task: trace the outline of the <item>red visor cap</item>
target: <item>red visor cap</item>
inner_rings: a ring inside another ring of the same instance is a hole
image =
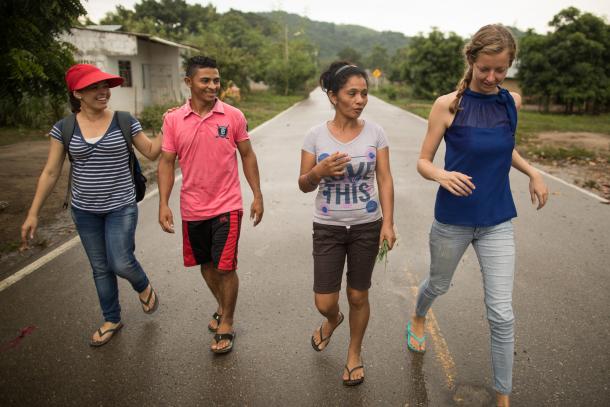
[[[69,91],[80,90],[98,82],[107,81],[110,87],[120,86],[125,81],[122,77],[105,73],[95,66],[88,64],[76,64],[69,68],[66,73],[65,78]]]

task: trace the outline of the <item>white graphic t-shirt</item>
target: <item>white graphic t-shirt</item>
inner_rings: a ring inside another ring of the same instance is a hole
[[[346,226],[366,223],[375,221],[381,218],[381,213],[375,179],[376,160],[378,150],[388,147],[387,139],[382,128],[377,124],[365,121],[362,131],[356,138],[347,143],[339,142],[329,131],[326,123],[321,124],[309,130],[302,147],[304,151],[314,154],[317,163],[336,152],[347,153],[351,159],[347,166],[344,176],[338,177],[326,177],[321,180],[315,202],[314,215],[314,222],[324,224]]]

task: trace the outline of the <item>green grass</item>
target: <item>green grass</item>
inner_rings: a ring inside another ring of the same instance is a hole
[[[555,113],[544,113],[528,111],[520,111],[519,115],[518,134],[523,138],[528,139],[537,133],[550,131],[567,132],[590,132],[610,134],[610,113],[598,115],[566,115]]]
[[[242,95],[242,101],[235,105],[244,113],[248,121],[249,129],[251,130],[296,103],[305,98],[305,95],[292,95],[288,96],[278,95],[270,91],[257,91]]]

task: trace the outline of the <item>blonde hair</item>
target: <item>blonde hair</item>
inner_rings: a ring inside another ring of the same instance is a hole
[[[517,51],[515,39],[510,31],[505,27],[499,24],[491,24],[480,28],[464,47],[464,55],[468,66],[462,78],[456,88],[457,92],[455,100],[451,104],[449,108],[451,113],[455,113],[460,109],[459,104],[465,91],[469,86],[472,79],[473,71],[472,65],[477,59],[479,54],[494,55],[501,53],[507,50],[509,54],[509,66],[511,66],[516,56]]]

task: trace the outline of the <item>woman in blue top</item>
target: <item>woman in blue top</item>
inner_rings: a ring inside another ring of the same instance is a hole
[[[472,244],[477,254],[483,277],[487,315],[491,330],[491,350],[496,398],[498,406],[508,406],[512,384],[512,373],[514,338],[512,302],[515,250],[511,219],[517,215],[509,184],[509,171],[512,166],[530,177],[531,202],[542,209],[548,198],[548,190],[539,172],[527,163],[514,148],[517,111],[521,104],[520,96],[499,87],[516,56],[516,45],[511,33],[501,25],[489,25],[480,29],[465,47],[465,56],[468,67],[456,91],[438,98],[433,105],[428,122],[428,128],[418,163],[418,171],[424,178],[438,182],[440,186],[436,198],[435,217],[430,234],[431,263],[429,276],[420,287],[414,316],[407,326],[407,346],[412,351],[421,353],[425,351],[424,323],[426,315],[435,298],[448,290],[455,269],[467,247]],[[444,169],[436,167],[432,162],[442,138],[446,145]]]
[[[71,206],[73,219],[91,265],[97,292],[105,322],[93,335],[90,342],[90,346],[100,346],[108,342],[122,326],[118,293],[117,276],[127,279],[138,293],[144,313],[153,313],[158,307],[158,298],[141,266],[134,255],[135,244],[134,240],[138,213],[133,180],[129,164],[129,151],[115,114],[107,109],[110,96],[110,88],[123,84],[123,78],[103,72],[93,65],[78,64],[71,67],[66,74],[71,110],[77,117],[68,151],[72,160]],[[65,118],[54,125],[50,133],[50,148],[47,162],[40,177],[32,204],[21,230],[23,247],[27,247],[29,239],[33,239],[38,225],[38,216],[45,200],[51,193],[60,175],[66,155],[63,143],[62,131]],[[131,134],[124,136],[132,138],[134,147],[150,160],[154,160],[160,155],[162,136],[151,141],[146,137],[139,122],[131,116]]]

